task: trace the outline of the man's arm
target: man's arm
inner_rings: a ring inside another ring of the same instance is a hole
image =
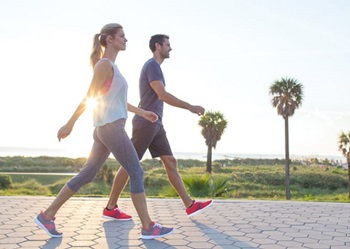
[[[203,115],[205,111],[204,107],[199,106],[195,106],[188,103],[179,99],[166,91],[164,86],[162,82],[158,80],[150,82],[150,85],[154,91],[155,91],[158,96],[159,99],[172,106],[189,110],[190,111],[199,115]]]

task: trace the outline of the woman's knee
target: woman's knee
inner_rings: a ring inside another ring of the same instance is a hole
[[[139,169],[137,171],[133,171],[133,173],[129,174],[130,180],[130,192],[133,193],[140,193],[144,192],[144,172],[140,166]]]
[[[88,176],[80,177],[82,176],[75,177],[70,180],[67,184],[67,186],[75,192],[77,192],[81,187],[90,183],[94,180],[95,176],[89,175]]]
[[[130,178],[130,180],[135,180],[137,182],[143,181],[144,177],[144,172],[142,168],[141,167],[141,166],[136,169],[134,169],[128,172],[128,174]]]

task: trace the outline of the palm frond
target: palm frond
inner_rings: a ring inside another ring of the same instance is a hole
[[[198,197],[204,197],[209,195],[210,191],[210,175],[208,175],[206,174],[201,177],[197,176],[191,176],[185,177],[184,176],[183,181],[187,188],[191,196]]]
[[[278,115],[282,115],[284,117],[288,117],[294,115],[296,109],[297,109],[301,106],[303,98],[303,85],[295,79],[289,78],[283,78],[280,80],[276,80],[270,87],[269,92],[272,97],[271,102],[272,106],[277,109]]]
[[[349,160],[350,160],[350,131],[347,135],[345,132],[342,132],[339,137],[338,145],[338,149],[342,154],[345,157]]]

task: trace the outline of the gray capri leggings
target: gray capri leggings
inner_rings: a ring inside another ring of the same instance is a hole
[[[111,123],[101,126],[96,127],[93,134],[94,141],[92,149],[88,158],[84,166],[80,172],[67,183],[68,187],[72,190],[76,192],[84,185],[93,181],[97,173],[107,159],[111,152],[119,163],[125,168],[130,178],[130,193],[144,193],[144,173],[142,169],[135,149],[124,128],[126,119],[119,119]]]

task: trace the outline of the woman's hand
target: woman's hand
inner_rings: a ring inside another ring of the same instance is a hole
[[[60,141],[65,138],[69,135],[70,135],[71,132],[73,128],[73,126],[68,124],[67,122],[67,124],[61,127],[58,132],[57,135],[58,140]]]
[[[128,111],[135,113],[135,114],[140,116],[153,123],[157,121],[158,119],[158,115],[155,113],[151,111],[144,110],[141,108],[136,107],[128,103]]]
[[[145,109],[142,115],[142,117],[153,123],[157,121],[158,119],[158,115],[151,111],[146,111]]]

